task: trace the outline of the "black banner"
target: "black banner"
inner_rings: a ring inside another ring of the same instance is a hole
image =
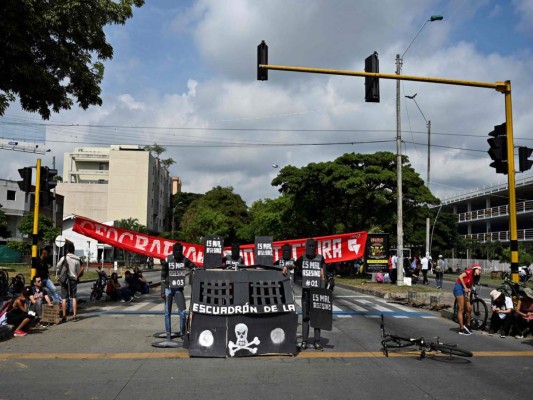
[[[310,324],[312,327],[330,331],[332,330],[332,319],[333,299],[331,290],[325,289],[320,289],[312,288],[310,291],[311,298],[310,317]]]
[[[273,246],[272,244],[273,240],[272,236],[257,236],[255,239],[255,246],[254,250],[255,256],[255,264],[260,265],[269,266],[269,267],[273,266]]]
[[[214,268],[220,268],[222,264],[222,257],[224,240],[223,237],[217,236],[207,236],[204,241],[204,258],[203,265],[205,269]]]
[[[388,272],[388,261],[389,251],[388,234],[368,234],[366,243],[365,256],[365,273]]]

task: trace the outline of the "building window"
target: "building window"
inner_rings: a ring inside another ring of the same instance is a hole
[[[12,200],[12,201],[16,200],[16,192],[12,190],[7,190],[7,200]]]
[[[109,168],[109,164],[107,163],[99,163],[99,170],[108,170]]]

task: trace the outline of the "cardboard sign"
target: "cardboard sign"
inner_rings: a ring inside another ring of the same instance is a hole
[[[388,272],[388,261],[389,251],[388,234],[368,234],[366,243],[365,256],[365,273]]]
[[[183,288],[185,285],[185,280],[186,272],[185,267],[183,262],[180,263],[176,262],[169,262],[168,264],[169,272],[168,270],[169,278],[169,287],[172,289]]]
[[[255,261],[256,265],[262,265],[272,267],[273,265],[273,240],[272,236],[256,236],[255,239]]]
[[[206,236],[204,243],[204,268],[208,269],[211,268],[220,268],[222,264],[223,248],[224,239],[219,236]]]
[[[310,325],[314,328],[318,328],[330,331],[332,330],[332,315],[333,303],[332,292],[327,289],[320,289],[312,288],[310,291],[311,298],[310,311]]]

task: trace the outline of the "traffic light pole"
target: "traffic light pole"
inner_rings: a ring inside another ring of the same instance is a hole
[[[37,251],[38,235],[39,206],[40,201],[40,197],[41,165],[41,159],[37,159],[36,170],[36,175],[35,192],[34,196],[35,200],[34,205],[34,221],[33,225],[32,246],[32,265],[30,277],[32,280],[36,273],[38,257]]]
[[[365,72],[302,67],[273,65],[258,63],[258,71],[274,70],[296,72],[325,74],[347,76],[372,77],[384,79],[401,80],[434,83],[461,86],[477,87],[484,88],[493,89],[505,95],[505,110],[507,129],[507,149],[508,171],[509,209],[509,219],[511,262],[511,267],[512,277],[514,281],[518,281],[518,251],[515,186],[514,155],[514,147],[512,117],[512,108],[511,85],[510,81],[490,83],[491,82],[484,82],[438,78],[433,78],[395,74],[373,73]],[[399,250],[403,250],[403,232],[398,232],[398,236],[397,241],[399,245]],[[398,219],[403,216],[397,215]]]
[[[512,114],[511,81],[506,81],[505,100],[505,106],[507,138],[507,150],[508,172],[509,207],[510,244],[511,256],[511,268],[512,280],[515,282],[519,282],[518,266],[518,248],[517,229],[516,206],[514,155],[513,121]]]

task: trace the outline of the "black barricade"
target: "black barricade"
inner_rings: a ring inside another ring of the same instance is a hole
[[[279,271],[248,269],[239,271],[211,270],[197,270],[192,288],[191,307],[191,321],[188,345],[190,355],[198,357],[237,357],[270,354],[296,354],[296,338],[297,318],[290,278]]]

